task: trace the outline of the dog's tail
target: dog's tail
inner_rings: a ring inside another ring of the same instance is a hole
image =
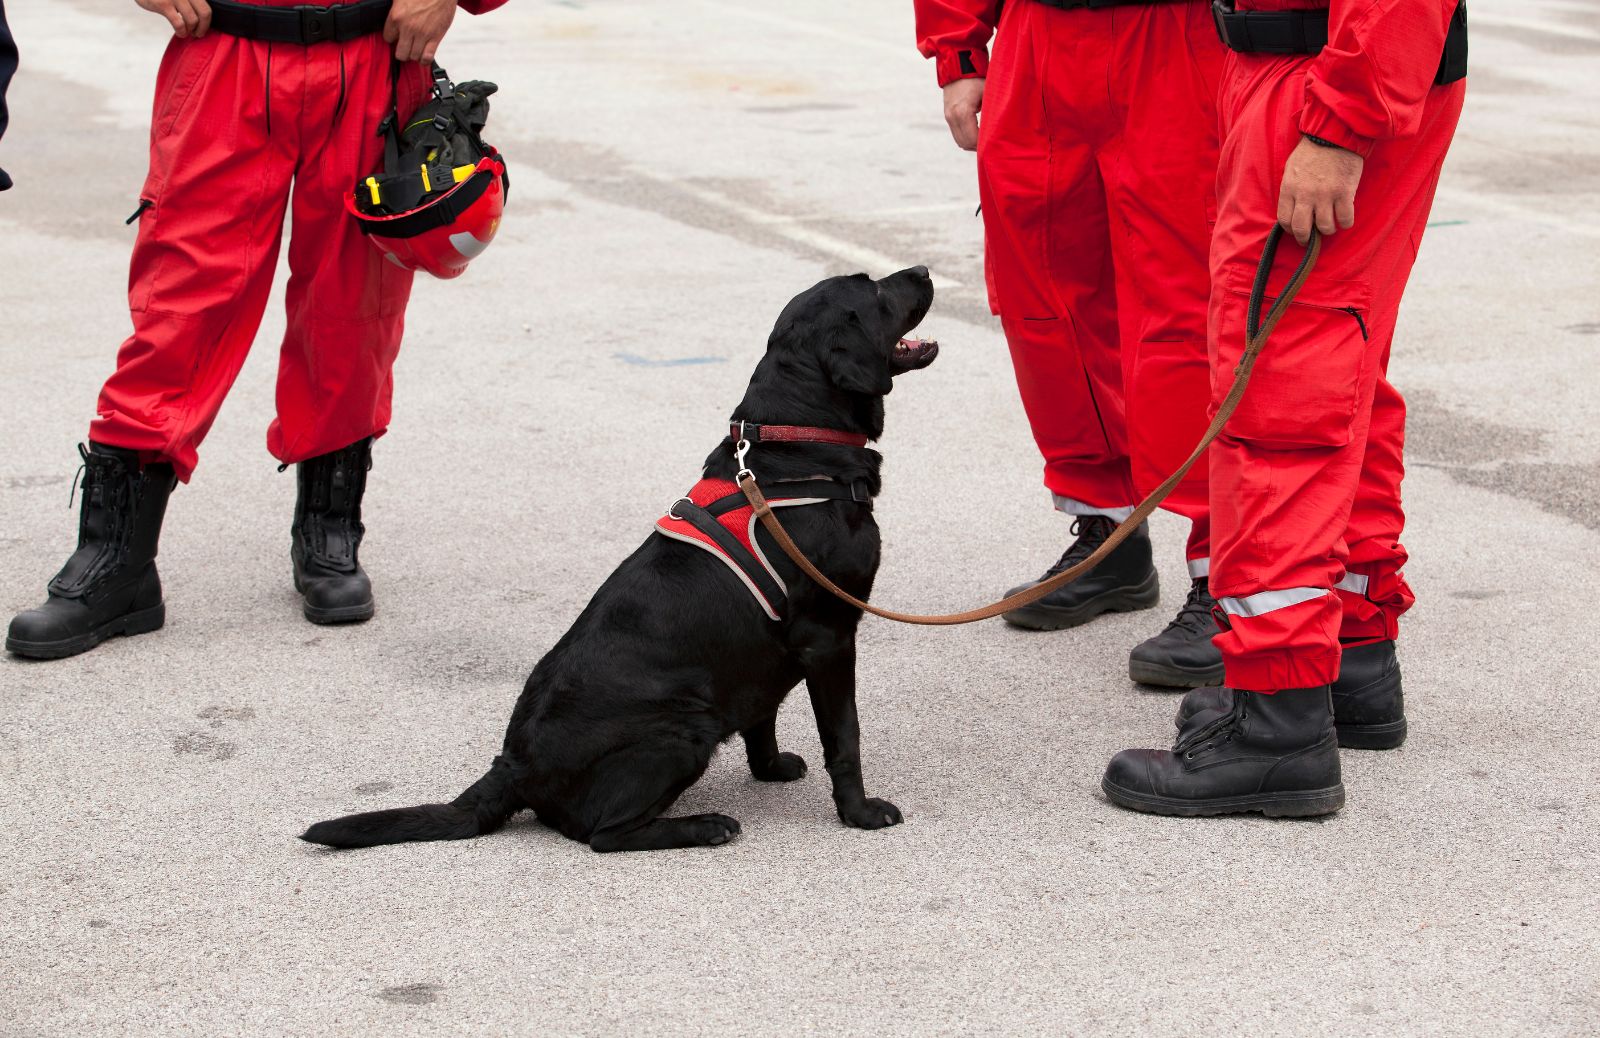
[[[449,804],[434,804],[361,813],[315,823],[300,836],[305,841],[341,849],[365,847],[416,841],[467,839],[495,832],[513,815],[527,806],[514,789],[517,768],[503,756],[498,756],[485,775]]]

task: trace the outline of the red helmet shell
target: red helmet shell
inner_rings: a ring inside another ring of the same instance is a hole
[[[443,280],[460,276],[472,259],[488,248],[499,228],[505,204],[504,164],[498,153],[493,151],[479,162],[473,173],[445,194],[405,213],[378,217],[360,212],[353,196],[347,196],[347,208],[356,217],[369,241],[392,263],[409,270],[423,271]]]

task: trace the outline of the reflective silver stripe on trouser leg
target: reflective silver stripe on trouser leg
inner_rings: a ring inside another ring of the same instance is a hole
[[[1210,561],[1209,557],[1187,560],[1188,572],[1191,579],[1197,579],[1209,577],[1210,567]]]
[[[1240,598],[1234,597],[1218,598],[1218,603],[1229,616],[1257,617],[1271,612],[1317,599],[1329,593],[1324,589],[1304,587],[1265,591]]]
[[[1369,585],[1369,576],[1362,574],[1348,572],[1333,586],[1337,589],[1344,590],[1359,595],[1365,596]]]
[[[1075,516],[1094,515],[1105,516],[1119,523],[1131,517],[1136,505],[1107,507],[1097,506],[1056,494],[1051,494],[1056,510]]]

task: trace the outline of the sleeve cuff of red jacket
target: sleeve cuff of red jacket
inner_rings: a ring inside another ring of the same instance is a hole
[[[1375,143],[1374,139],[1357,134],[1335,114],[1331,108],[1314,96],[1308,96],[1300,117],[1299,129],[1302,134],[1317,137],[1365,157],[1369,154]]]
[[[987,49],[982,47],[970,49],[957,49],[941,50],[936,56],[936,70],[938,82],[941,87],[960,79],[986,77],[989,60]]]

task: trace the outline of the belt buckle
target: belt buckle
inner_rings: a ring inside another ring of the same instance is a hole
[[[1236,49],[1234,41],[1230,39],[1227,24],[1227,16],[1233,14],[1235,10],[1233,0],[1212,0],[1212,12],[1214,24],[1220,40],[1227,48]]]
[[[295,8],[300,17],[300,27],[302,43],[307,45],[315,43],[334,40],[336,36],[336,20],[333,8],[328,6],[302,5]]]

